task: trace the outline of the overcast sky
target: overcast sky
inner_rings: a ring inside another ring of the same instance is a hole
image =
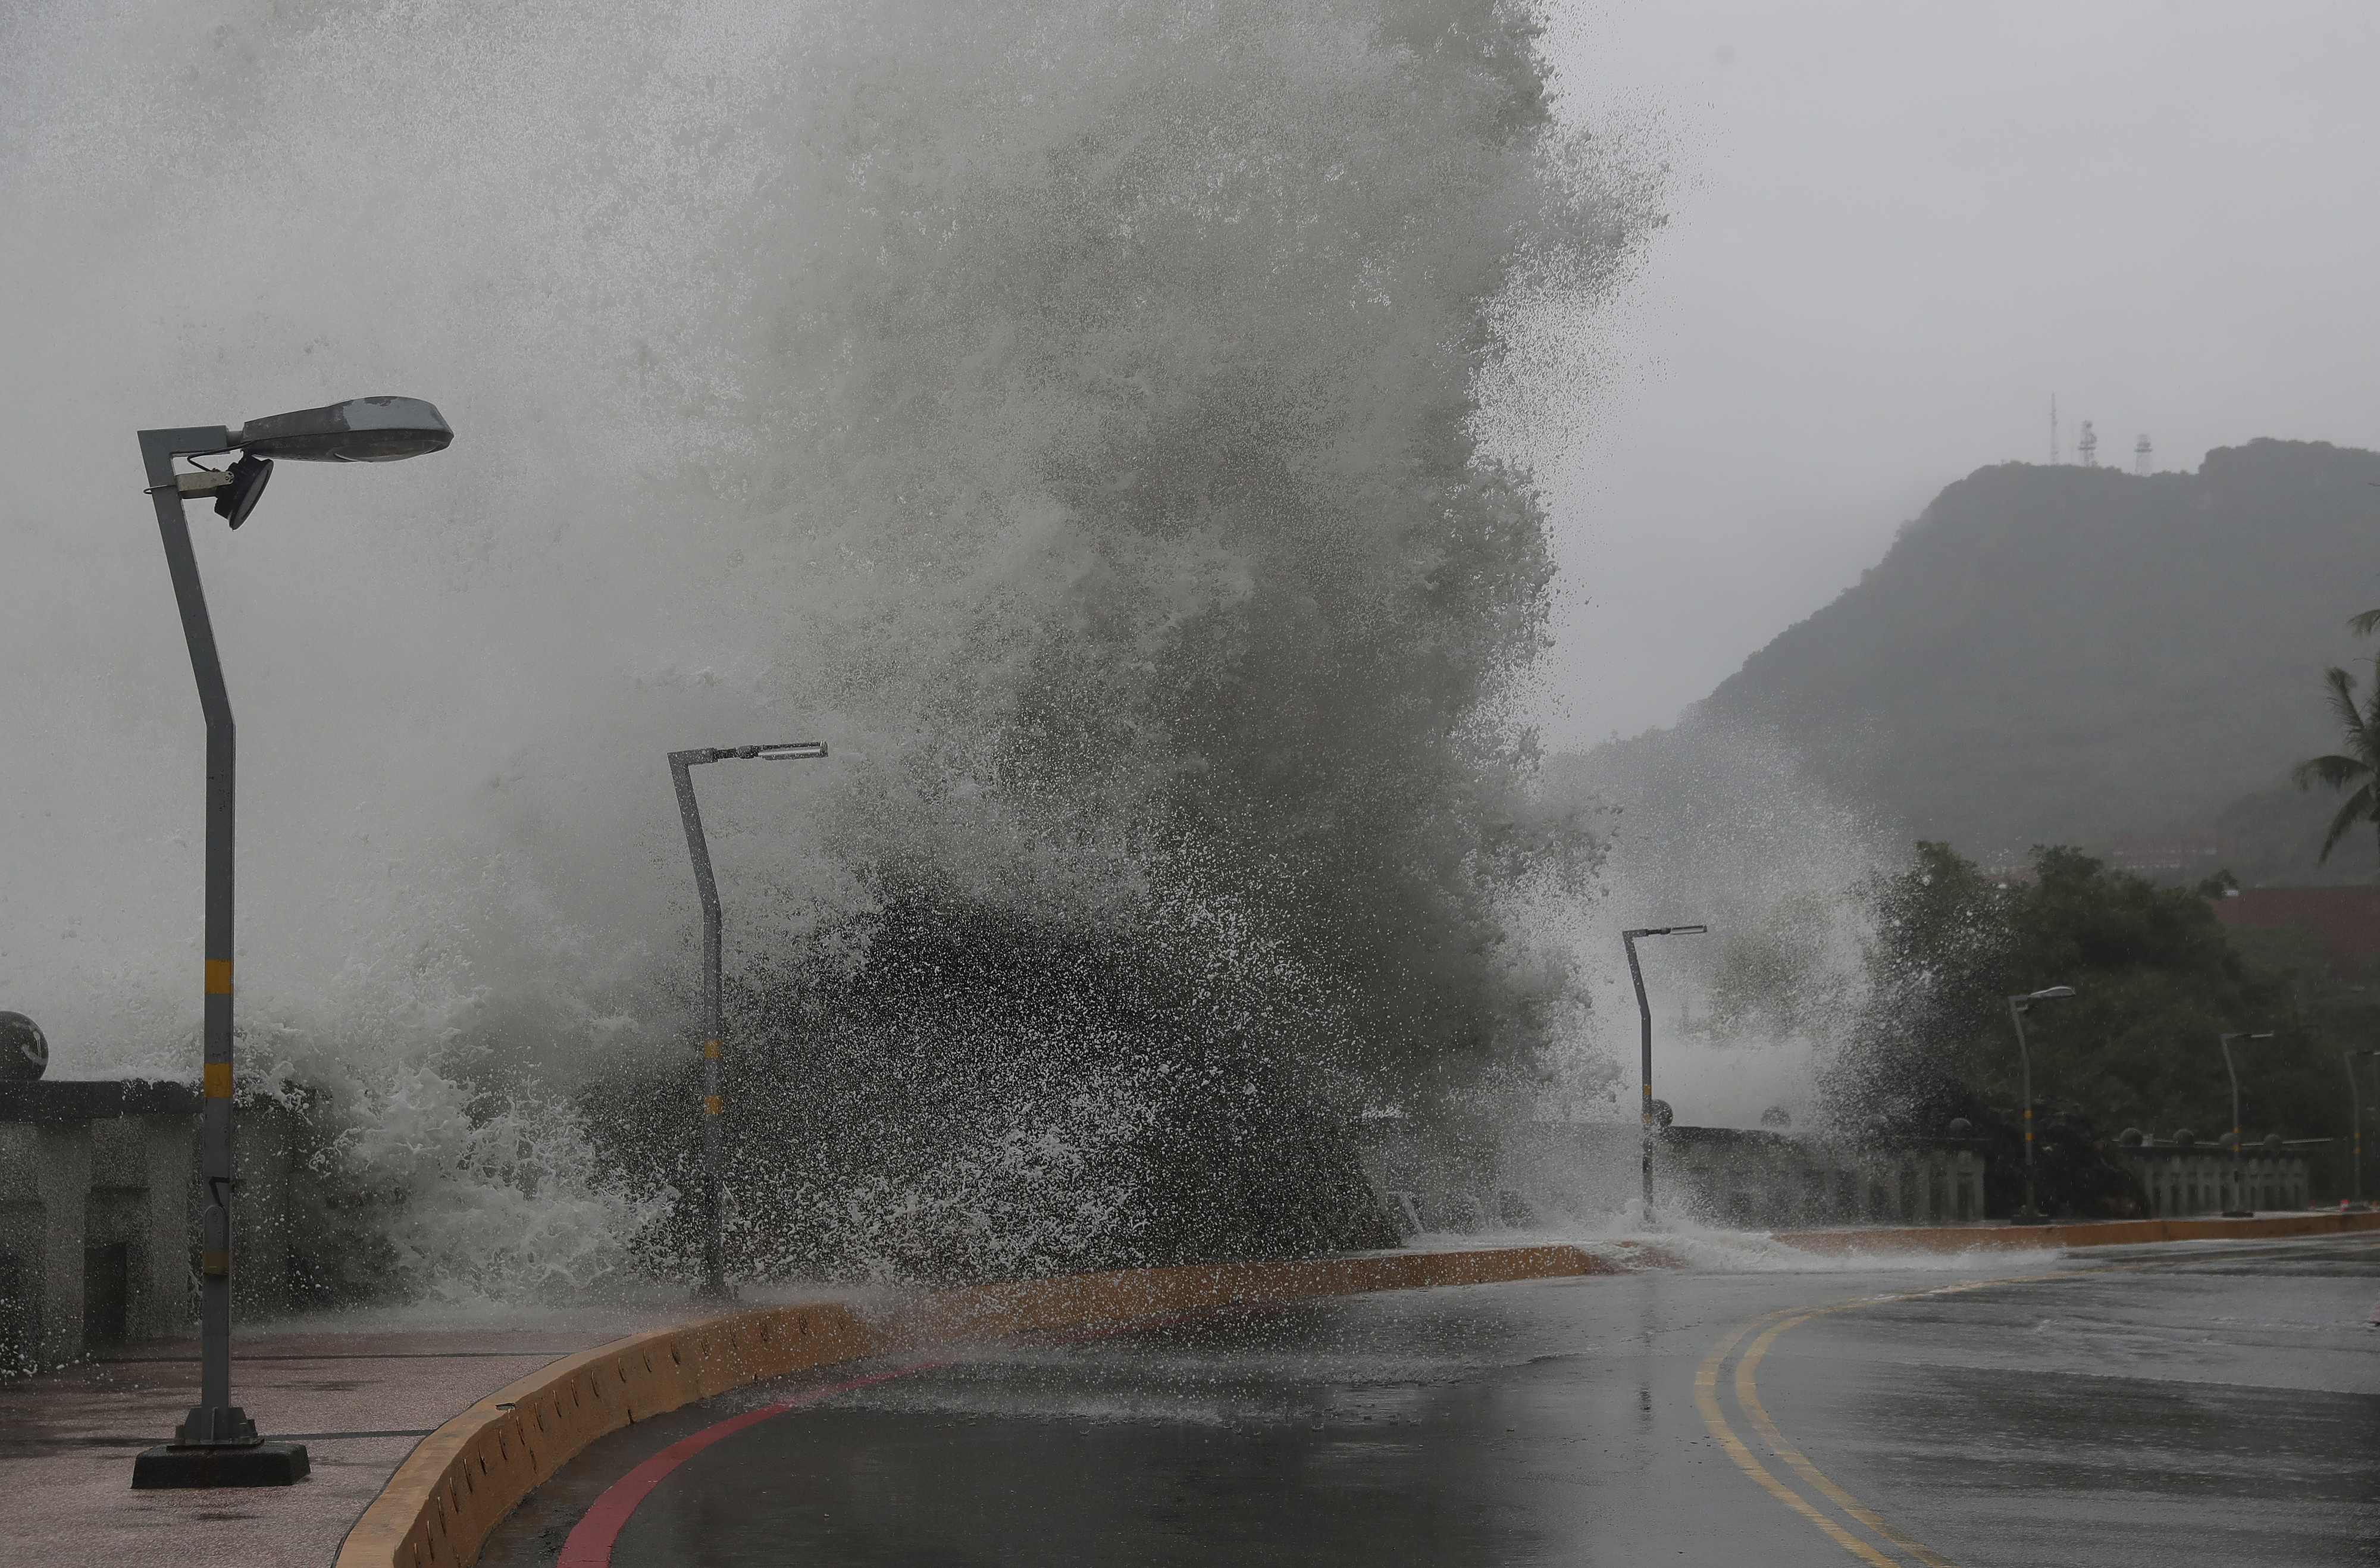
[[[2195,468],[2207,449],[2266,435],[2380,447],[2380,5],[2142,4],[1962,6],[1710,0],[1625,0],[1563,14],[1550,42],[1574,104],[1626,127],[1657,119],[1678,174],[1670,227],[1655,241],[1600,349],[1619,371],[1588,408],[1589,436],[1549,475],[1567,594],[1546,738],[1571,747],[1669,722],[1777,634],[1852,584],[1941,486],[1987,463],[2047,458],[2049,397],[2058,395],[2070,457],[2082,419],[2095,420],[2101,462],[2131,466],[2135,438],[2151,434],[2158,468]]]

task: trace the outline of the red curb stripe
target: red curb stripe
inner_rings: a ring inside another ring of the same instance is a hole
[[[674,1443],[635,1467],[598,1497],[568,1536],[557,1560],[557,1568],[609,1568],[617,1537],[640,1503],[674,1471],[704,1449],[751,1425],[830,1396],[909,1374],[950,1365],[950,1357],[921,1361],[832,1385],[807,1390],[792,1397],[726,1418]]]
[[[808,1390],[792,1397],[729,1417],[674,1443],[630,1471],[598,1498],[568,1536],[556,1562],[556,1568],[610,1568],[616,1538],[634,1513],[661,1482],[693,1455],[748,1426],[841,1392],[918,1372],[949,1366],[956,1357],[945,1356],[918,1362],[832,1385]],[[1286,1305],[1281,1303],[1235,1304],[1212,1309],[1130,1320],[1058,1337],[1048,1343],[1067,1343]]]

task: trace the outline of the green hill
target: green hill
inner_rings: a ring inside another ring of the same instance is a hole
[[[1787,740],[1807,772],[1900,839],[1939,838],[1986,864],[2017,862],[2034,843],[2106,845],[2116,833],[2219,833],[2224,858],[2250,881],[2313,881],[2313,847],[2334,800],[2279,787],[2289,765],[2334,743],[2318,681],[2324,666],[2369,659],[2344,623],[2380,599],[2380,453],[2263,439],[2209,454],[2198,472],[2135,476],[2109,469],[2010,464],[1982,469],[1945,489],[1854,588],[1761,650],[1671,731],[1616,743],[1564,770],[1585,778],[1657,780],[1689,731],[1757,732]],[[2367,833],[2324,874],[2326,880],[2370,877],[2377,865]]]

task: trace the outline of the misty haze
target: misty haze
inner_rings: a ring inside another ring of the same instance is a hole
[[[0,16],[0,254],[9,483],[0,494],[0,1161],[1,1516],[33,1561],[317,1564],[2011,1562],[2358,1562],[2380,1527],[2380,325],[2369,308],[2380,19],[2357,7],[1569,6],[1558,0],[718,0],[22,1]]]

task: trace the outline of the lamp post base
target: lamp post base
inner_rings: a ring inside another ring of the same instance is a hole
[[[302,1443],[261,1440],[253,1422],[239,1406],[190,1406],[172,1443],[143,1450],[136,1459],[132,1486],[136,1489],[287,1486],[306,1477],[310,1471],[309,1453]]]
[[[162,1445],[140,1452],[136,1460],[131,1486],[136,1489],[288,1486],[307,1477],[310,1468],[305,1444],[275,1441],[260,1441],[248,1444],[212,1445]]]
[[[2013,1225],[2044,1226],[2053,1223],[2050,1217],[2029,1209],[2020,1210],[2010,1215],[2008,1222]]]

